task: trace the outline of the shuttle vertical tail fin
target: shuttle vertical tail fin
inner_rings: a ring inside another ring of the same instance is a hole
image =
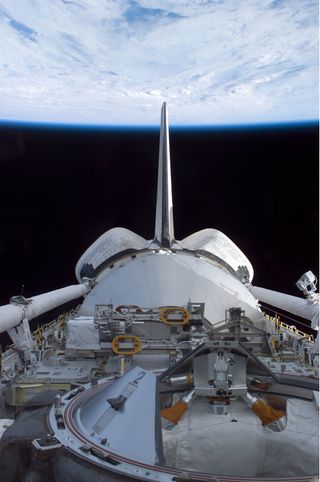
[[[171,247],[174,241],[173,207],[172,196],[171,173],[170,152],[169,139],[168,116],[166,103],[163,103],[161,114],[160,142],[159,147],[159,159],[158,170],[157,193],[156,212],[155,231],[155,235],[154,240],[159,246],[169,248]]]

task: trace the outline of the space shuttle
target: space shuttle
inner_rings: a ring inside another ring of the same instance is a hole
[[[308,270],[296,284],[305,297],[293,296],[253,285],[254,269],[245,254],[222,232],[208,227],[181,240],[176,240],[174,228],[168,113],[164,102],[161,113],[155,230],[153,238],[148,240],[125,228],[116,227],[105,232],[81,256],[75,268],[77,284],[29,298],[13,297],[8,305],[0,307],[0,332],[8,331],[14,345],[2,354],[0,396],[0,458],[0,479],[10,481],[46,480],[49,472],[52,481],[66,480],[83,482],[94,476],[97,481],[193,481],[276,480],[307,481],[317,476],[319,351],[316,337],[319,324],[319,304],[315,276]],[[82,298],[77,310],[33,331],[31,327],[33,319],[74,299]],[[295,326],[265,312],[263,303],[310,321],[310,333],[304,333]],[[20,471],[11,467],[18,450],[31,458]],[[22,416],[14,417],[18,407]],[[28,422],[23,418],[28,410]]]

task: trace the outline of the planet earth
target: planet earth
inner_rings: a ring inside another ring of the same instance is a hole
[[[307,121],[318,119],[318,0],[54,0],[0,0],[0,31],[1,45],[0,68],[0,121],[9,121],[97,125],[158,125],[160,104],[165,100],[170,108],[171,123],[178,125],[220,125]]]

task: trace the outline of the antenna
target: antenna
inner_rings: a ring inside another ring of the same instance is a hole
[[[159,155],[158,174],[157,189],[156,215],[155,226],[155,233],[154,242],[158,244],[161,247],[170,248],[174,241],[173,205],[172,198],[172,188],[169,137],[168,115],[166,103],[163,103],[161,111],[161,123],[160,132]]]

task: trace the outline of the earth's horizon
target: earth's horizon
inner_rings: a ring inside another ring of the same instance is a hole
[[[132,124],[97,124],[53,122],[2,120],[0,118],[0,129],[22,129],[30,130],[34,129],[41,130],[62,130],[81,131],[85,130],[90,131],[142,131],[159,131],[160,121],[156,124],[140,124],[136,125]],[[173,124],[169,122],[169,128],[171,132],[180,131],[195,131],[199,132],[203,131],[230,130],[251,130],[303,128],[313,127],[319,125],[319,119],[307,119],[307,120],[267,122],[256,123],[220,124]]]

